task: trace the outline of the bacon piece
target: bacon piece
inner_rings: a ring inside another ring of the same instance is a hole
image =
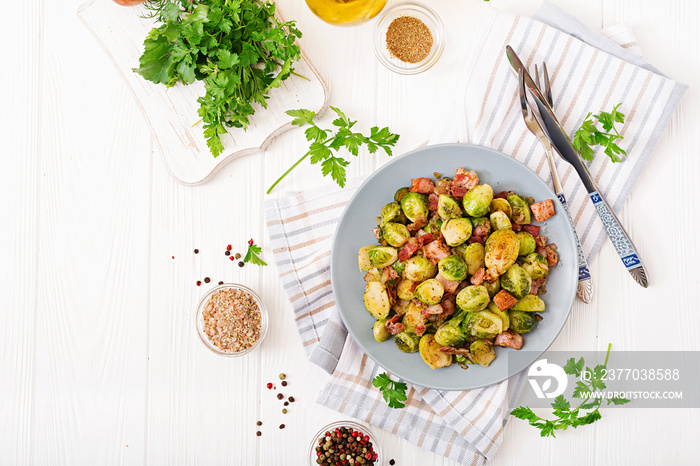
[[[438,207],[439,197],[436,193],[432,193],[428,195],[429,206],[429,210],[432,211],[436,211]]]
[[[512,230],[516,232],[522,231],[521,230],[522,226],[521,224],[514,221],[511,226]]]
[[[435,187],[433,181],[428,178],[417,178],[411,180],[412,184],[409,190],[412,192],[424,194],[428,194],[432,193]]]
[[[391,305],[395,304],[396,300],[396,292],[394,288],[389,286],[390,287],[386,287],[386,289],[389,300],[390,305]]]
[[[510,308],[518,302],[518,300],[505,290],[501,290],[494,296],[493,301],[499,308],[502,312]]]
[[[552,199],[547,199],[547,200],[536,203],[530,205],[530,208],[537,222],[542,222],[555,215],[554,205]]]
[[[522,230],[530,234],[534,237],[535,237],[539,236],[540,227],[535,225],[527,224],[525,225],[522,225]]]
[[[498,271],[492,268],[493,269],[487,269],[484,279],[485,282],[492,283],[500,279],[500,275],[499,275]]]
[[[430,233],[426,232],[423,230],[419,230],[416,235],[415,238],[418,242],[419,245],[424,245],[429,243],[435,240],[435,237]]]
[[[400,322],[402,316],[398,314],[386,320],[385,327],[390,334],[395,335],[399,333],[405,329],[405,325]]]
[[[435,266],[440,260],[450,255],[449,249],[445,243],[440,240],[436,240],[424,246],[423,247],[423,252],[425,256],[431,260]]]
[[[552,243],[547,245],[543,249],[543,253],[541,253],[546,259],[550,268],[558,263],[558,257],[557,248],[556,244]]]
[[[503,191],[504,192],[500,192],[494,195],[494,198],[498,198],[507,199],[507,194],[508,196],[509,192]]]
[[[456,187],[452,187],[451,189],[451,193],[453,197],[457,200],[462,200],[462,199],[467,192],[468,191],[466,188]]]
[[[441,314],[444,310],[441,304],[436,304],[427,307],[421,312],[424,317],[426,317],[429,315],[434,315]]]
[[[531,294],[536,295],[546,294],[546,290],[545,286],[547,281],[547,277],[538,279],[532,281],[531,290]]]
[[[480,236],[471,236],[468,241],[470,245],[476,242],[484,244],[484,237]]]
[[[469,357],[471,360],[469,349],[467,348],[457,348],[446,346],[438,349],[438,351],[449,354],[454,355],[463,355]]]
[[[407,226],[408,231],[412,233],[413,233],[421,229],[427,225],[428,223],[428,219],[426,218],[420,218]]]
[[[483,267],[478,270],[475,273],[471,278],[470,281],[473,285],[480,285],[483,283],[486,273],[486,269]]]
[[[399,252],[398,256],[399,260],[404,261],[408,259],[417,251],[419,247],[419,241],[415,238],[410,238],[404,246]]]
[[[372,231],[377,240],[379,241],[381,240],[381,236],[380,229],[376,227],[371,229],[373,230]]]
[[[439,273],[435,278],[443,285],[445,292],[452,294],[454,294],[456,290],[460,283],[459,281],[453,281],[449,280],[443,276]]]
[[[537,236],[535,236],[535,238],[536,246],[540,247],[544,247],[546,245],[547,241],[547,237],[539,235]]]
[[[464,188],[467,190],[471,189],[479,184],[479,178],[475,171],[471,171],[467,172],[465,169],[460,167],[456,171],[451,184],[452,189],[457,188]]]
[[[524,341],[522,336],[516,332],[511,330],[508,330],[497,335],[493,343],[498,346],[509,347],[519,351],[522,347]]]
[[[488,236],[489,231],[484,225],[480,224],[479,224],[474,228],[473,235],[474,236],[476,236],[484,238]]]
[[[453,314],[456,310],[455,301],[455,297],[450,294],[445,294],[441,303],[443,308],[443,312],[442,317],[446,317]]]
[[[399,275],[393,267],[385,267],[383,270],[380,282],[385,283],[390,280],[395,278],[399,278]]]

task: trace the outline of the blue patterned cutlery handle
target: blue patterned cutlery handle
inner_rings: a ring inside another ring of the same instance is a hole
[[[564,194],[560,192],[556,194],[559,200],[563,206],[575,238],[577,250],[579,271],[579,275],[578,282],[592,278],[591,276],[585,256],[583,252],[579,237],[578,237],[572,217],[571,217],[567,202]]]
[[[592,191],[589,195],[605,227],[613,245],[627,270],[629,271],[638,283],[644,287],[648,287],[648,282],[645,270],[642,262],[629,237],[617,218],[603,198],[597,191]]]

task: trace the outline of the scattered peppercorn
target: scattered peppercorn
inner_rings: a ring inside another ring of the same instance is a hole
[[[293,396],[290,396],[288,399],[290,403],[293,403],[295,400]]]
[[[228,251],[226,251],[223,253],[227,256],[230,256],[231,252],[230,254],[230,251],[226,250]]]
[[[233,258],[235,257],[231,256],[228,258],[232,261],[235,259]]]
[[[222,285],[225,283],[223,281],[219,281],[218,284],[218,285]]]
[[[232,245],[230,243],[228,246],[227,244],[226,250],[229,251],[232,249]]]
[[[281,424],[279,427],[280,429],[284,429],[285,428],[285,424]]]
[[[256,434],[257,436],[261,436],[262,435],[261,431],[257,431]]]
[[[201,286],[201,281],[197,280],[199,281],[196,281],[196,286]]]
[[[198,254],[199,252],[199,250],[198,249],[194,249],[194,254]]]
[[[284,403],[284,406],[288,406],[289,404],[288,400],[287,402],[286,400]]]
[[[281,384],[283,386],[287,386],[287,381],[282,381]]]
[[[254,240],[251,238],[248,242],[248,243],[251,247],[254,243]]]
[[[287,412],[287,409],[283,409],[282,412],[283,414],[287,414],[288,410]]]
[[[279,374],[279,379],[282,380],[284,380],[286,378],[286,374],[282,373]]]
[[[262,422],[261,421],[257,421],[256,424],[257,426],[261,426],[262,424]]]
[[[390,465],[393,466],[395,465],[395,460],[393,459],[392,458],[389,462]]]
[[[280,393],[277,394],[277,399],[281,400],[285,397]]]
[[[272,389],[273,385],[270,381],[269,383],[266,384],[266,386],[268,389]]]
[[[235,253],[235,259],[239,259],[241,258],[241,254],[239,253]]]
[[[209,283],[210,282],[210,278],[209,277],[205,277],[204,280],[205,283]]]
[[[243,261],[239,261],[238,264],[239,267],[243,267],[244,266],[244,262]]]

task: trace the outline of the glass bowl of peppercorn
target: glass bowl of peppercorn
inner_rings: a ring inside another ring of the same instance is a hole
[[[422,3],[411,1],[404,1],[396,4],[385,10],[375,23],[373,42],[373,46],[376,57],[385,67],[396,73],[408,75],[421,73],[432,67],[438,60],[442,54],[444,47],[445,35],[444,26],[438,14],[430,7]]]
[[[346,420],[331,423],[319,430],[313,438],[309,450],[309,466],[320,465],[332,465],[341,464],[353,466],[377,466],[381,464],[382,456],[380,448],[376,442],[374,436],[366,426],[353,421]]]
[[[202,298],[197,306],[196,325],[199,336],[207,348],[220,355],[230,357],[238,357],[250,353],[259,346],[267,333],[268,325],[268,313],[261,299],[252,289],[239,284],[225,283],[209,290]]]

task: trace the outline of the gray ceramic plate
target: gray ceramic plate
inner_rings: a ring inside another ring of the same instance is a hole
[[[478,388],[499,382],[519,372],[537,359],[552,344],[567,320],[572,308],[578,277],[575,244],[572,232],[557,197],[536,173],[507,155],[484,147],[460,144],[446,144],[421,148],[396,158],[379,169],[362,184],[350,201],[339,222],[333,242],[331,257],[331,281],[337,305],[343,320],[353,338],[369,356],[390,373],[412,383],[426,387],[447,390],[461,390]],[[440,172],[450,177],[459,166],[477,172],[482,182],[490,184],[495,192],[513,190],[525,196],[531,196],[537,201],[553,199],[557,214],[542,225],[541,233],[559,246],[560,262],[551,272],[547,287],[548,292],[542,297],[546,304],[544,318],[525,338],[524,350],[532,351],[532,360],[508,365],[508,356],[512,349],[496,347],[496,359],[489,367],[471,366],[466,371],[455,365],[445,368],[434,370],[425,364],[418,353],[408,354],[399,351],[392,340],[382,343],[375,342],[371,330],[374,320],[365,309],[362,300],[365,284],[357,263],[357,251],[364,245],[376,243],[372,231],[382,207],[393,200],[394,193],[400,187],[409,185],[412,178],[432,176],[433,172]]]

